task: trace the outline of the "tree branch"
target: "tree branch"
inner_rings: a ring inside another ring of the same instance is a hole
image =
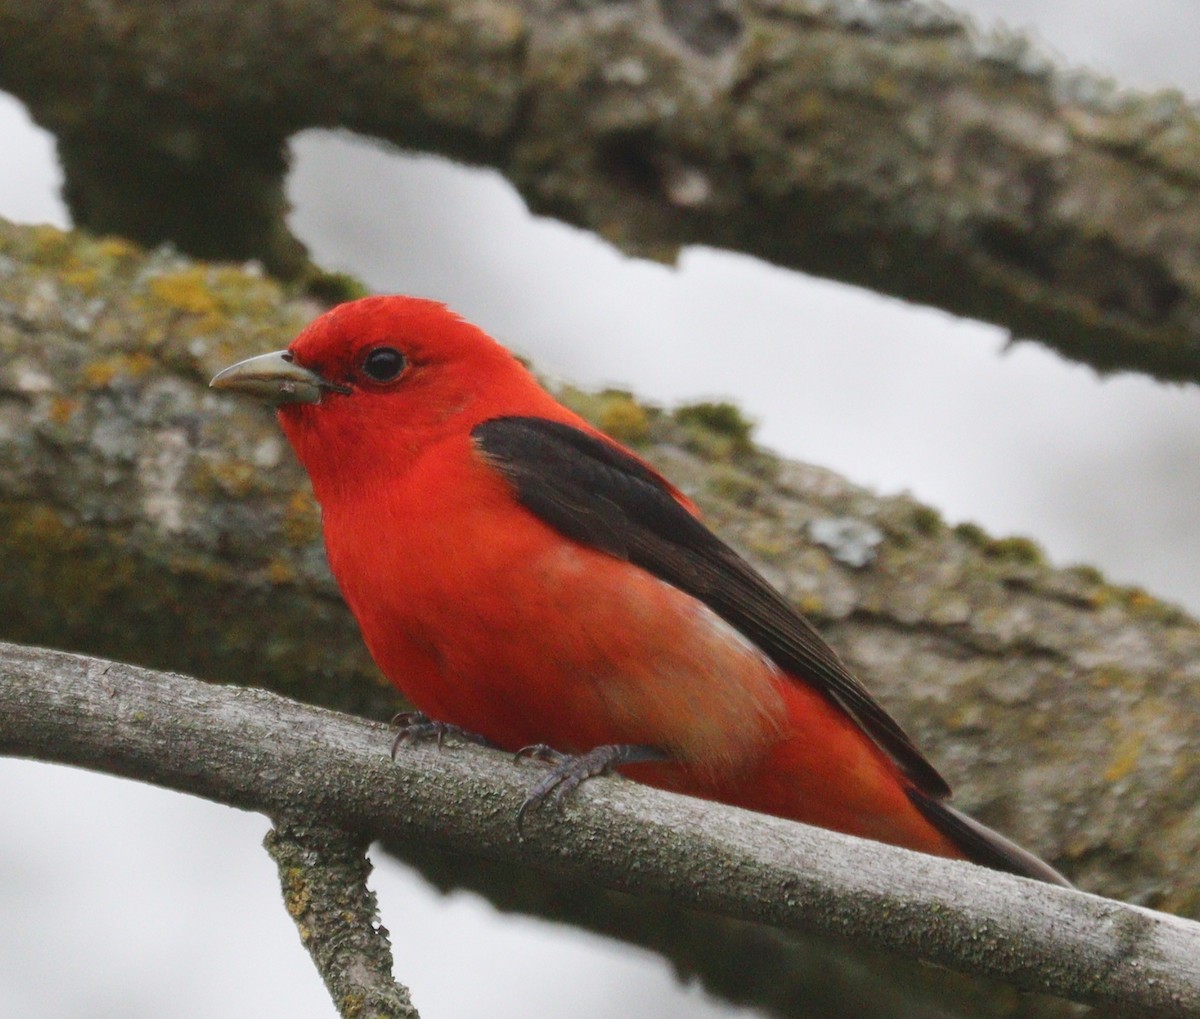
[[[477,891],[499,910],[550,919],[662,955],[683,985],[699,984],[711,995],[780,1019],[877,1019],[902,1016],[906,1019],[1077,1019],[1079,1007],[1059,997],[1019,992],[999,982],[932,967],[893,954],[811,934],[804,935],[704,912],[689,905],[600,887],[583,876],[572,880],[515,864],[449,855],[409,842],[384,839],[383,846],[441,890]]]
[[[385,727],[301,705],[262,691],[208,685],[182,677],[58,652],[0,645],[0,753],[78,765],[145,780],[279,818],[309,817],[349,831],[415,841],[435,849],[522,863],[784,929],[816,932],[1090,1003],[1113,1003],[1146,1016],[1194,1016],[1200,1009],[1200,925],[1153,911],[618,781],[592,782],[560,815],[541,812],[530,819],[524,839],[516,831],[515,812],[530,783],[530,773],[499,754],[461,746],[444,753],[431,746],[409,748],[391,763]]]
[[[0,36],[8,41],[0,79],[58,139],[72,212],[78,224],[155,243],[169,239],[204,257],[260,258],[286,276],[303,271],[303,253],[284,225],[285,139],[308,127],[337,127],[501,170],[535,210],[594,230],[628,252],[670,259],[681,245],[700,244],[743,251],[784,265],[999,324],[1102,369],[1137,369],[1165,379],[1200,379],[1200,351],[1192,341],[1200,314],[1200,121],[1180,96],[1127,94],[1094,75],[1058,71],[1024,39],[982,36],[941,7],[853,0],[637,0],[593,4],[523,0],[303,0],[71,3],[0,0]]]
[[[407,989],[392,980],[392,957],[387,930],[379,922],[377,903],[366,882],[372,866],[366,856],[368,839],[300,817],[276,821],[263,843],[279,869],[285,906],[343,1019],[420,1019]]]
[[[274,419],[246,401],[223,399],[206,387],[213,373],[233,360],[283,346],[319,308],[287,299],[273,282],[228,266],[204,266],[161,251],[146,255],[124,242],[0,225],[0,546],[0,639],[59,645],[213,678],[242,675],[253,662],[252,681],[302,699],[380,718],[397,710],[396,696],[375,672],[325,566],[316,507]],[[777,461],[683,418],[641,410],[622,397],[622,414],[643,415],[649,434],[640,449],[702,505],[710,521],[812,618],[950,778],[964,807],[1051,860],[1088,888],[1188,915],[1200,915],[1200,831],[1189,821],[1200,793],[1200,732],[1193,722],[1200,714],[1200,624],[1140,591],[1115,588],[1090,569],[1052,569],[1028,540],[991,538],[973,526],[948,527],[933,511],[904,497],[881,499],[820,469]],[[827,521],[849,521],[883,535],[866,565],[848,566],[837,545],[812,542]],[[578,408],[604,423],[608,401],[576,396]]]

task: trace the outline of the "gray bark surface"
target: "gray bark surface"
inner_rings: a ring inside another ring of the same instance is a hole
[[[306,127],[344,128],[404,147],[498,168],[534,210],[593,230],[627,252],[669,260],[688,243],[726,248],[998,324],[1103,370],[1136,369],[1166,379],[1200,379],[1200,120],[1179,94],[1135,95],[1091,74],[1062,71],[1019,37],[982,35],[942,6],[864,0],[616,0],[400,0],[184,0],[175,3],[0,0],[0,87],[15,93],[57,138],[76,224],[153,243],[169,239],[201,257],[259,258],[285,277],[306,273],[305,254],[283,223],[287,138]]]

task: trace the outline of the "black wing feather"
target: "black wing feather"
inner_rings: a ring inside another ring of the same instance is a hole
[[[521,504],[566,536],[631,562],[700,600],[756,645],[785,672],[808,680],[837,702],[887,752],[921,791],[936,799],[950,794],[949,786],[901,728],[847,668],[811,624],[734,551],[677,502],[655,472],[619,448],[571,426],[539,417],[493,418],[474,427],[472,437],[481,454],[511,482]]]
[[[951,806],[914,789],[905,790],[910,801],[927,820],[959,846],[972,861],[986,867],[1067,887],[1073,887],[1070,881],[1048,864],[1013,842]]]

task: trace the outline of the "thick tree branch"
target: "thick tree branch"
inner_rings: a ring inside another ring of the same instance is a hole
[[[275,283],[234,267],[197,264],[165,252],[144,253],[124,242],[0,224],[0,638],[55,644],[217,678],[242,677],[301,698],[386,719],[397,704],[373,670],[324,565],[317,516],[305,481],[269,414],[206,389],[212,372],[238,358],[283,346],[319,307],[287,299]],[[1029,541],[990,538],[974,526],[947,527],[935,512],[906,498],[881,499],[820,469],[776,462],[730,435],[612,398],[573,397],[580,409],[602,423],[641,420],[647,430],[642,449],[703,505],[710,520],[815,619],[952,780],[960,805],[1056,862],[1085,888],[1188,915],[1200,916],[1200,832],[1190,820],[1199,796],[1200,625],[1142,592],[1112,587],[1092,570],[1052,570]],[[811,1015],[821,999],[840,1018],[857,1002],[862,1016],[1042,1015],[1033,999],[957,982],[922,1002],[939,975],[904,967],[865,999],[858,987],[865,968],[877,979],[886,966],[691,913],[665,910],[595,889],[562,888],[513,867],[453,866],[449,858],[418,853],[412,842],[388,843],[442,885],[468,883],[502,905],[589,926],[655,949],[718,993],[786,1015]],[[848,521],[882,535],[866,566],[850,567],[836,543],[815,544],[830,521]]]
[[[241,357],[284,346],[318,307],[287,300],[273,283],[233,268],[198,265],[162,252],[146,256],[126,243],[0,226],[0,374],[0,638],[72,648],[215,677],[241,675],[252,662],[252,681],[300,698],[382,718],[396,709],[395,696],[376,674],[327,571],[309,487],[271,416],[245,401],[222,398],[206,387],[214,371]],[[963,806],[1058,864],[1085,886],[1188,915],[1200,915],[1200,831],[1186,821],[1199,797],[1200,625],[1141,592],[1113,588],[1092,570],[1052,570],[1029,541],[990,538],[973,527],[948,528],[934,512],[905,498],[880,499],[822,470],[772,461],[725,435],[623,402],[616,409],[643,416],[649,432],[643,450],[703,505],[712,523],[817,621],[949,777]],[[848,566],[838,545],[812,542],[839,520],[882,536],[866,565]],[[614,405],[595,398],[580,405],[603,423]]]
[[[1168,915],[741,811],[615,781],[594,781],[561,814],[530,817],[524,839],[516,831],[515,814],[531,775],[498,753],[463,747],[444,753],[429,745],[406,749],[392,765],[384,727],[300,705],[265,692],[204,684],[179,676],[51,651],[0,645],[0,753],[79,765],[140,779],[277,817],[309,817],[351,831],[410,840],[441,850],[523,863],[743,919],[827,935],[1092,1003],[1117,1004],[1144,1016],[1194,1016],[1200,1009],[1200,925]]]
[[[982,38],[941,7],[859,0],[628,0],[609,4],[534,0],[303,0],[70,3],[0,0],[0,37],[8,40],[0,78],[59,139],[68,199],[78,224],[151,242],[169,239],[204,257],[259,257],[285,275],[301,272],[304,256],[284,225],[285,139],[306,127],[337,127],[500,169],[535,209],[594,230],[629,252],[669,258],[684,244],[720,246],[1002,325],[1102,369],[1137,369],[1168,379],[1200,379],[1200,177],[1196,170],[1200,122],[1179,96],[1125,94],[1093,75],[1059,72],[1020,38]]]
[[[366,884],[372,866],[366,856],[367,839],[305,817],[277,820],[263,842],[279,870],[285,906],[343,1019],[420,1019],[407,989],[392,980],[392,958],[388,932],[379,921],[376,898]]]

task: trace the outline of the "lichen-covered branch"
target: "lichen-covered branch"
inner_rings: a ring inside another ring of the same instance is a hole
[[[305,257],[283,222],[286,138],[305,127],[342,127],[394,143],[500,169],[535,210],[587,227],[632,253],[668,258],[683,244],[715,245],[999,324],[1102,369],[1138,369],[1166,379],[1200,379],[1200,173],[1200,119],[1178,94],[1130,94],[1092,75],[1058,70],[1019,37],[982,36],[943,7],[855,0],[630,0],[608,4],[534,0],[300,0],[71,3],[0,0],[0,87],[16,93],[58,138],[69,204],[78,224],[151,242],[169,239],[204,257],[260,258],[284,276],[303,272]]]
[[[261,691],[225,687],[59,652],[0,644],[0,753],[86,766],[163,785],[279,817],[309,817],[348,831],[415,841],[438,849],[524,864],[746,920],[832,936],[1089,1003],[1116,1004],[1144,1016],[1194,1016],[1200,1008],[1200,925],[1164,914],[701,801],[612,780],[592,782],[561,815],[536,814],[519,835],[514,816],[530,782],[527,772],[501,753],[463,746],[440,754],[436,746],[409,747],[391,763],[384,727],[307,707]]]
[[[201,675],[267,686],[305,700],[385,719],[396,707],[394,695],[375,673],[324,565],[317,512],[304,479],[269,413],[206,388],[212,373],[238,358],[283,346],[318,309],[250,270],[193,262],[168,252],[145,253],[123,241],[0,224],[0,638],[61,646]],[[991,538],[973,526],[950,527],[932,510],[905,498],[881,499],[821,469],[779,462],[751,447],[740,422],[702,409],[671,416],[618,396],[567,395],[579,408],[667,470],[704,508],[710,520],[818,623],[955,785],[960,805],[1053,861],[1089,890],[1200,917],[1200,828],[1193,822],[1200,791],[1200,625],[1142,592],[1113,587],[1094,571],[1052,569],[1028,540]],[[812,973],[818,986],[852,986],[862,965],[831,976],[837,959],[794,949],[747,928],[733,933],[697,916],[665,926],[661,909],[559,893],[541,879],[518,884],[508,872],[452,867],[426,857],[419,865],[439,882],[469,881],[506,905],[581,922],[666,952],[680,968],[739,1000],[766,1001],[782,1015],[815,999],[798,974]],[[962,1013],[951,1004],[933,1014],[989,1015],[1029,1010],[1028,1002],[995,995]],[[838,537],[848,526],[871,536],[857,558]]]
[[[314,702],[387,718],[396,698],[373,668],[324,564],[318,515],[308,486],[270,413],[207,389],[212,373],[238,358],[283,346],[319,308],[311,302],[288,300],[276,283],[233,267],[198,264],[165,252],[146,255],[124,242],[0,225],[0,637],[51,643],[212,677],[235,676]],[[931,510],[903,497],[880,499],[822,470],[777,461],[753,449],[733,423],[697,414],[666,415],[623,398],[574,395],[581,410],[631,438],[704,506],[711,522],[821,625],[957,787],[961,804],[1058,863],[1087,886],[1194,915],[1200,914],[1200,831],[1187,820],[1200,796],[1200,625],[1141,592],[1111,587],[1095,571],[1052,569],[1028,540],[990,538],[974,526],[949,527]],[[837,543],[839,522],[874,534],[864,562]]]
[[[392,979],[392,958],[387,929],[380,924],[375,896],[366,884],[372,866],[366,856],[368,839],[321,823],[319,819],[304,816],[277,819],[263,842],[279,870],[285,906],[343,1019],[420,1019],[407,990]]]

